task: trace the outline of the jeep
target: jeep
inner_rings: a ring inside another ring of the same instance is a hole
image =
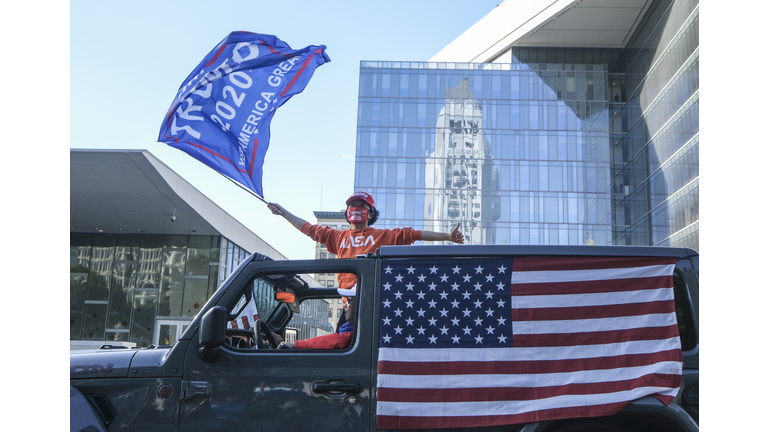
[[[133,349],[105,346],[97,350],[71,352],[70,380],[71,386],[70,415],[71,431],[337,431],[412,430],[565,432],[570,431],[698,431],[698,253],[684,248],[613,246],[388,246],[356,259],[274,261],[257,253],[244,260],[218,289],[173,346]],[[291,322],[309,302],[339,300],[338,289],[310,287],[299,275],[315,273],[353,273],[357,279],[353,325],[349,346],[333,349],[290,349],[292,341],[308,337]]]

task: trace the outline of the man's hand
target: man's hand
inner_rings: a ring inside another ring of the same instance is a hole
[[[464,238],[463,234],[459,231],[460,225],[460,223],[457,223],[457,224],[453,230],[449,233],[449,238],[451,242],[457,243],[464,244]]]
[[[453,230],[449,232],[438,232],[423,230],[421,230],[421,241],[448,241],[463,244],[464,242],[464,238],[463,234],[459,231],[460,223],[458,223]]]
[[[273,214],[278,215],[282,215],[286,212],[285,211],[279,204],[273,203],[268,203],[267,206],[268,208]]]
[[[267,207],[273,214],[281,216],[293,225],[296,229],[301,230],[302,226],[308,222],[294,215],[288,211],[280,205],[275,203],[267,203]]]

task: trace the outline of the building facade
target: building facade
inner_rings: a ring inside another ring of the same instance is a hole
[[[173,344],[219,286],[251,253],[257,252],[275,260],[285,260],[284,256],[221,209],[147,151],[70,150],[70,346],[80,347],[97,346],[103,343],[141,346]],[[328,305],[322,300],[314,301],[308,312],[294,317],[290,324],[304,338],[332,332],[332,327],[328,322]],[[272,310],[276,303],[273,292],[265,287],[253,286],[259,310]],[[300,275],[311,286],[319,286],[309,275]]]
[[[188,324],[228,275],[249,253],[223,236],[160,235],[154,234],[70,233],[70,340],[87,340],[111,342],[133,342],[140,346],[173,344]]]
[[[379,224],[385,227],[408,226],[445,232],[460,222],[468,244],[613,244],[698,247],[698,2],[693,0],[634,0],[623,10],[605,2],[572,3],[560,9],[545,8],[531,12],[531,18],[517,17],[520,26],[506,17],[525,2],[507,0],[429,62],[362,62],[360,72],[355,189],[372,192],[382,212]],[[613,39],[595,23],[566,33],[577,36],[565,38],[562,30],[583,22],[591,14],[604,21],[602,12],[617,13]]]

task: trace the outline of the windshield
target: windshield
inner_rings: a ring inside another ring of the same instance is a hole
[[[237,299],[228,309],[229,314],[227,324],[228,333],[235,337],[248,338],[252,329],[258,328],[258,321],[266,325],[271,332],[283,339],[287,337],[291,341],[304,340],[334,333],[343,322],[344,301],[335,288],[310,287],[305,281],[294,273],[257,274]],[[252,347],[247,342],[244,346]]]

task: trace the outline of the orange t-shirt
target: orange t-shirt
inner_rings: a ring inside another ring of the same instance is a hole
[[[334,254],[339,258],[354,258],[358,255],[374,252],[377,248],[387,245],[409,245],[421,239],[421,231],[410,228],[385,229],[367,228],[360,230],[337,230],[327,227],[306,223],[301,227],[301,232],[318,242],[325,244],[328,251]],[[340,288],[348,289],[354,286],[356,282],[355,274],[343,273],[337,274],[338,284]]]

